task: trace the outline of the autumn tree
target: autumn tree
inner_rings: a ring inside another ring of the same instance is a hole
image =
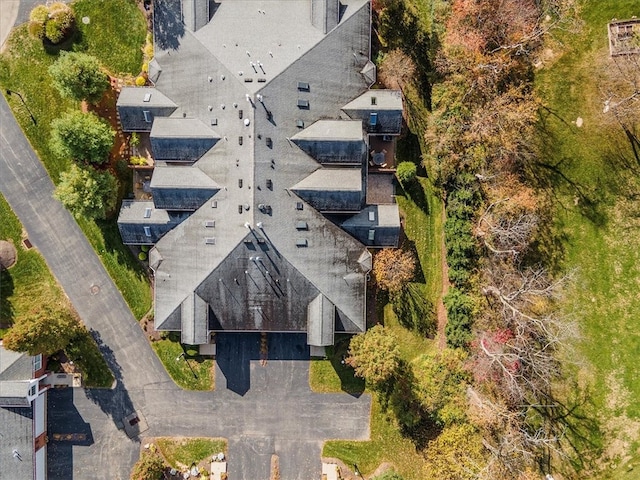
[[[484,468],[486,451],[483,446],[482,438],[476,428],[468,423],[451,425],[443,430],[434,440],[430,441],[425,451],[426,467],[432,478],[436,478],[444,480],[476,480]]]
[[[466,420],[466,389],[472,378],[464,366],[466,355],[462,350],[445,349],[433,353],[421,355],[415,362],[414,369],[416,380],[415,390],[417,398],[425,409],[435,422],[441,425],[448,425]]]
[[[84,100],[94,103],[100,100],[102,96],[109,84],[108,77],[103,71],[98,59],[90,55],[80,52],[66,52],[62,51],[58,60],[49,67],[49,73],[53,81],[53,84],[62,96],[79,101]]]
[[[101,172],[88,168],[81,168],[72,164],[70,170],[61,174],[59,183],[54,192],[54,196],[76,217],[104,219],[108,213],[115,208],[118,187],[116,178],[108,171]]]
[[[50,145],[53,152],[60,157],[69,157],[79,162],[86,163],[101,164],[105,162],[114,143],[115,131],[107,124],[100,120],[98,116],[92,113],[85,114],[80,111],[71,111],[52,121]]]
[[[132,480],[159,480],[163,477],[165,466],[163,459],[157,454],[149,452],[143,452],[139,460],[134,464],[130,478]]]
[[[382,289],[392,293],[397,292],[413,279],[416,266],[416,261],[414,256],[411,252],[398,249],[385,248],[377,252],[374,257],[373,270],[373,274],[378,286]]]
[[[354,336],[351,340],[346,363],[353,367],[357,376],[363,378],[370,384],[377,387],[381,386],[395,375],[400,365],[400,353],[396,336],[382,325],[376,325],[364,333]]]
[[[372,480],[404,480],[404,477],[403,477],[398,473],[393,470],[387,470],[387,471],[373,478]]]
[[[417,69],[413,60],[400,49],[394,49],[384,54],[381,61],[379,69],[378,79],[386,88],[400,90],[409,83],[415,80]]]
[[[33,309],[13,325],[3,339],[3,344],[7,349],[15,351],[26,352],[30,355],[35,355],[39,354],[50,355],[64,349],[74,337],[81,332],[82,327],[72,313],[63,308],[55,308],[49,304]]]

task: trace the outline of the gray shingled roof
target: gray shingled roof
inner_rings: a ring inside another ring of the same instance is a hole
[[[396,90],[390,90],[377,89],[373,90],[368,90],[358,97],[348,103],[341,108],[344,110],[397,110],[402,111],[403,108],[401,92]],[[375,98],[375,106],[372,102],[372,98]]]
[[[363,140],[362,120],[319,120],[292,137],[292,140],[314,140],[337,141],[342,140],[355,141],[359,141]]]
[[[34,477],[33,426],[33,411],[30,407],[0,407],[0,451],[2,458],[0,465],[0,474],[3,479],[30,479]],[[14,449],[20,457],[14,457]]]
[[[123,87],[120,92],[116,105],[119,106],[166,107],[177,107],[175,103],[163,93],[152,87]],[[145,98],[150,99],[145,103]]]
[[[32,378],[33,370],[33,366],[32,357],[24,353],[11,351],[4,348],[0,342],[0,382],[20,380],[28,380]]]
[[[158,117],[154,119],[151,131],[151,137],[180,138],[199,138],[218,139],[221,137],[218,134],[200,120],[196,118],[168,117]]]
[[[363,142],[362,121],[340,120],[342,107],[367,89],[371,81],[362,71],[370,72],[369,51],[370,4],[365,0],[345,1],[340,24],[327,35],[311,24],[310,0],[271,1],[260,5],[248,0],[218,3],[211,21],[195,33],[185,30],[170,38],[156,38],[154,60],[162,71],[155,86],[179,105],[171,119],[154,118],[152,138],[192,138],[196,131],[215,131],[221,139],[190,167],[156,166],[151,189],[181,189],[210,183],[221,190],[157,242],[149,257],[155,273],[155,322],[158,329],[182,330],[183,342],[206,343],[209,330],[252,330],[307,331],[314,343],[327,343],[330,319],[334,317],[337,331],[359,332],[365,329],[365,287],[371,256],[360,242],[326,219],[303,199],[303,189],[353,194],[358,209],[363,198],[362,168],[325,169],[289,140],[296,135]],[[170,0],[156,1],[156,35],[162,35],[157,18],[179,17],[179,4]],[[199,121],[198,127],[188,128],[184,120]],[[297,122],[311,126],[301,132]],[[309,308],[314,300],[320,307]]]

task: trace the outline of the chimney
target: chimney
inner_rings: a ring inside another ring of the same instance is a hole
[[[209,22],[209,0],[182,0],[182,14],[185,27],[193,32],[195,32],[204,26]]]
[[[317,28],[326,34],[338,25],[339,21],[340,5],[339,0],[311,0],[311,20],[314,27]]]

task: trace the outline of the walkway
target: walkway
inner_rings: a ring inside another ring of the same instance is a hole
[[[130,440],[117,426],[123,417],[137,410],[145,417],[150,427],[144,435],[224,436],[230,439],[229,469],[231,478],[253,480],[268,479],[268,460],[273,452],[279,455],[282,480],[319,478],[320,469],[320,447],[323,440],[333,438],[367,439],[369,434],[370,396],[356,398],[345,395],[315,394],[299,379],[306,378],[307,363],[292,359],[270,361],[266,367],[259,367],[255,360],[250,361],[250,388],[242,395],[219,386],[217,392],[185,392],[175,386],[152,351],[129,309],[71,215],[52,197],[53,185],[45,170],[18,126],[4,98],[0,98],[0,190],[27,230],[30,240],[40,251],[86,325],[94,332],[102,352],[117,378],[117,387],[112,390],[73,390],[73,398],[64,398],[56,391],[52,396],[51,422],[53,426],[77,430],[56,433],[79,433],[77,442],[51,442],[50,447],[50,479],[126,479],[138,452],[139,442]],[[218,380],[232,373],[218,369]],[[99,293],[92,295],[92,285],[99,285]],[[291,374],[290,381],[283,382],[287,372]]]

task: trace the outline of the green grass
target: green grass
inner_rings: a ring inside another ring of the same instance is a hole
[[[81,35],[78,47],[87,53],[96,56],[112,74],[137,74],[141,71],[142,57],[142,47],[145,41],[146,31],[146,22],[135,1],[129,0],[79,0],[74,3],[74,10],[78,20],[85,16],[90,17],[90,22],[87,26],[80,21],[76,22]]]
[[[161,453],[169,464],[174,468],[180,468],[179,464],[190,466],[211,457],[220,452],[227,454],[227,440],[219,438],[184,438],[163,437],[154,440]]]
[[[0,325],[10,325],[39,305],[48,304],[64,309],[71,309],[66,297],[48,268],[42,257],[35,249],[25,250],[21,245],[22,226],[4,198],[0,194],[0,239],[12,241],[18,250],[18,260],[15,266],[0,274]],[[66,349],[68,357],[76,362],[83,374],[83,382],[88,387],[110,387],[114,379],[96,344],[88,332],[84,334]],[[0,329],[0,339],[8,329]]]
[[[191,390],[212,390],[214,387],[214,361],[198,355],[198,351],[197,346],[184,346],[179,342],[178,335],[171,333],[166,339],[152,342],[152,347],[162,362],[166,370],[177,385],[184,389]],[[180,357],[184,352],[184,356]]]
[[[592,432],[592,442],[603,447],[594,465],[601,473],[591,478],[640,479],[640,469],[629,469],[629,465],[638,463],[638,432],[640,428],[640,370],[640,339],[637,333],[637,317],[640,310],[640,298],[637,293],[640,280],[640,241],[638,165],[622,132],[604,124],[602,115],[603,97],[598,87],[598,65],[611,69],[607,46],[606,23],[612,18],[628,18],[640,12],[640,0],[611,0],[598,2],[584,2],[582,16],[587,25],[579,34],[563,34],[560,39],[567,48],[566,53],[553,64],[537,73],[536,87],[548,110],[543,110],[541,128],[548,141],[545,163],[559,166],[555,174],[548,168],[537,169],[534,174],[553,188],[555,206],[554,239],[547,239],[550,253],[564,269],[576,271],[576,282],[569,290],[564,305],[566,312],[578,319],[583,339],[574,345],[587,364],[574,369],[583,384],[590,386],[591,413],[600,423],[600,430]],[[584,126],[579,129],[572,123],[579,116],[584,119]]]
[[[325,443],[322,453],[323,457],[338,458],[349,466],[357,464],[360,471],[368,478],[382,462],[389,462],[393,464],[398,472],[407,480],[421,480],[431,477],[426,473],[424,458],[416,452],[416,447],[410,439],[401,435],[394,414],[389,411],[384,411],[381,406],[376,394],[374,392],[372,400],[370,441],[329,441]]]
[[[24,25],[17,28],[10,37],[6,50],[0,57],[0,82],[3,92],[8,89],[21,93],[28,108],[24,106],[17,95],[10,95],[7,99],[29,141],[38,154],[54,183],[58,182],[60,173],[67,170],[71,164],[70,160],[56,157],[49,148],[50,122],[68,109],[79,108],[79,104],[62,98],[51,84],[47,69],[57,59],[57,52],[49,53],[42,47],[42,42],[32,39]],[[73,47],[97,56],[109,71],[139,73],[142,58],[141,49],[145,39],[145,20],[132,0],[111,0],[107,2],[96,0],[80,0],[74,4],[79,17],[90,16],[90,25],[78,24],[81,34]],[[147,275],[128,249],[122,245],[114,219],[104,222],[81,220],[79,224],[136,317],[140,318],[151,309],[152,302],[151,292]],[[34,115],[37,125],[32,122],[29,111]]]
[[[342,363],[343,359],[347,356],[350,335],[339,336],[341,337],[336,336],[336,341],[335,345],[326,349],[326,359],[321,359],[315,358],[311,360],[309,382],[313,391],[320,392],[344,392],[352,394],[359,394],[363,392],[365,388],[365,384],[364,380],[359,378],[354,375],[354,370],[348,365]]]

